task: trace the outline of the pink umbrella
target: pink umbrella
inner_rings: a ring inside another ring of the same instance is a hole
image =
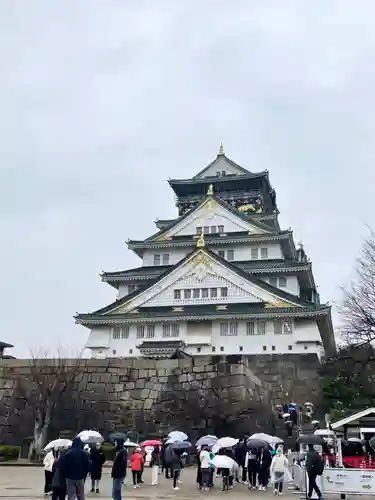
[[[162,442],[158,440],[145,440],[141,445],[142,447],[155,446],[161,446],[162,444]]]

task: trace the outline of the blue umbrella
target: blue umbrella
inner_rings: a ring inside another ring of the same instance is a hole
[[[185,450],[191,447],[192,445],[190,442],[186,441],[176,441],[171,445],[172,449],[177,450]]]

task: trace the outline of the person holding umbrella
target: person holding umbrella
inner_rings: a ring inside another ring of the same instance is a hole
[[[159,445],[155,445],[153,450],[151,454],[151,458],[150,465],[152,469],[152,486],[154,486],[158,484],[158,478],[160,463],[160,449]]]
[[[181,453],[190,447],[192,443],[186,442],[177,441],[171,445],[170,462],[170,469],[172,470],[173,478],[173,490],[179,490],[178,484],[182,468],[183,470],[183,465],[181,457]]]
[[[112,496],[113,500],[121,500],[122,498],[121,492],[122,486],[125,480],[127,469],[127,453],[124,447],[124,441],[117,439],[115,443],[116,454],[114,459],[111,473],[112,481]]]

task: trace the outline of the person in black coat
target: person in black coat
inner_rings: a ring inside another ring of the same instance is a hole
[[[66,480],[66,485],[68,498],[84,498],[84,487],[86,478],[91,468],[91,463],[87,454],[83,449],[83,443],[78,437],[73,440],[71,448],[67,453],[62,456],[60,466],[62,475]]]
[[[104,452],[102,447],[100,443],[97,443],[95,447],[91,448],[90,456],[91,464],[91,492],[99,493],[99,486],[102,475],[102,469],[105,462],[106,461]]]
[[[112,492],[112,498],[115,500],[121,500],[121,490],[126,476],[127,468],[127,453],[122,440],[116,440],[115,445],[116,453],[112,468],[111,475],[113,481]]]
[[[66,486],[66,482],[65,478],[62,473],[61,468],[61,463],[63,455],[66,453],[67,449],[61,449],[55,458],[55,460],[52,469],[52,479],[51,483],[52,489],[52,500],[65,500],[66,494],[67,493]]]
[[[272,460],[272,456],[270,450],[267,448],[265,448],[260,451],[259,456],[259,469],[258,476],[259,488],[262,490],[266,490],[269,482],[270,476],[270,468]]]

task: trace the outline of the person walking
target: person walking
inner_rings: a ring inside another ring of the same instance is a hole
[[[247,480],[246,459],[247,450],[246,447],[246,443],[248,438],[247,436],[243,436],[238,443],[235,448],[235,459],[238,464],[241,468],[241,479],[244,484],[247,484]]]
[[[211,464],[209,451],[208,451],[207,447],[203,446],[199,454],[200,467],[201,471],[202,485],[202,490],[205,491],[209,491],[210,487],[210,464]]]
[[[115,447],[116,453],[111,472],[112,484],[112,496],[113,500],[122,500],[121,490],[126,476],[127,468],[127,453],[124,447],[124,441],[120,440],[115,440]]]
[[[272,459],[271,453],[268,448],[261,449],[259,460],[259,471],[258,473],[259,489],[264,491],[267,489],[270,476],[270,467]]]
[[[306,457],[306,462],[305,466],[308,477],[308,493],[307,497],[310,499],[312,496],[313,490],[315,491],[319,499],[319,500],[323,500],[322,494],[316,482],[317,476],[322,475],[324,468],[324,463],[322,459],[312,444],[308,444],[308,451]]]
[[[152,468],[152,486],[158,485],[158,481],[159,469],[161,463],[160,456],[160,450],[159,446],[155,446],[151,454],[151,458],[150,465]]]
[[[283,454],[283,450],[280,446],[276,451],[276,455],[272,459],[270,468],[271,476],[273,480],[274,484],[274,495],[282,495],[283,491],[283,487],[285,475],[289,465],[287,457]]]
[[[181,457],[175,450],[171,449],[170,458],[171,458],[170,463],[170,467],[172,471],[173,483],[173,489],[175,490],[179,490],[178,484],[182,468],[183,468]]]
[[[257,485],[257,476],[259,471],[259,467],[258,452],[256,449],[249,449],[246,455],[245,464],[246,470],[247,468],[248,477],[249,489],[256,489]]]
[[[131,457],[131,466],[133,481],[133,487],[135,488],[139,488],[140,486],[142,469],[144,461],[144,458],[140,448],[136,448],[132,454]]]
[[[51,484],[52,488],[52,500],[65,500],[66,496],[66,480],[63,476],[61,470],[61,464],[63,455],[68,451],[64,448],[59,450],[58,456],[56,455],[52,470],[53,475]]]
[[[84,486],[87,475],[90,471],[91,465],[90,460],[87,454],[83,449],[83,443],[78,437],[73,440],[71,448],[61,459],[61,471],[62,475],[66,480],[66,487],[68,500],[85,500],[85,493]]]
[[[104,452],[102,447],[100,443],[96,443],[95,447],[91,449],[90,457],[91,463],[91,493],[95,492],[99,495],[99,488],[100,482],[102,475],[102,469],[104,464],[106,460]]]
[[[48,497],[52,491],[52,487],[51,485],[53,473],[52,472],[53,466],[55,459],[55,454],[54,450],[50,450],[45,456],[43,460],[44,470],[45,479],[44,486],[44,497]]]

